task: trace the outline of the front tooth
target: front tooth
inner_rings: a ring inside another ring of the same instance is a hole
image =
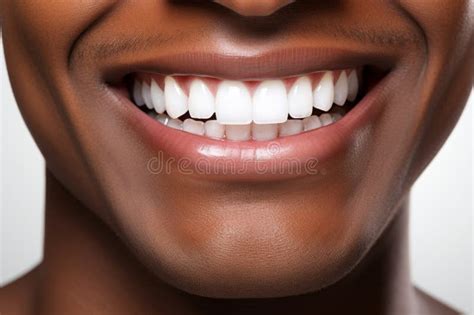
[[[253,99],[253,121],[257,124],[269,124],[282,123],[286,121],[288,116],[288,99],[285,85],[282,80],[266,80],[261,83],[256,90]]]
[[[151,98],[154,108],[157,113],[162,114],[165,110],[165,102],[164,93],[162,90],[155,81],[156,80],[152,80],[150,90]]]
[[[150,85],[147,84],[149,83],[143,82],[142,85],[142,95],[145,102],[147,108],[149,109],[153,109],[153,103],[151,98]]]
[[[211,117],[214,113],[215,109],[215,102],[213,94],[210,91],[207,86],[201,79],[196,79],[191,82],[189,97],[189,113],[191,117],[201,119],[207,119]]]
[[[219,123],[215,120],[209,120],[205,122],[205,135],[208,137],[213,138],[220,139],[224,138],[225,132],[225,126]]]
[[[200,121],[196,121],[192,119],[186,119],[183,123],[182,127],[184,132],[185,131],[193,134],[200,135],[204,135],[205,131],[204,127],[204,123]]]
[[[303,130],[303,124],[302,120],[289,120],[284,123],[280,125],[279,135],[282,137],[284,136],[288,136],[297,134],[302,132]]]
[[[291,89],[288,95],[289,109],[289,115],[294,118],[303,118],[311,116],[313,108],[313,95],[312,90],[311,81],[307,75],[296,80]]]
[[[250,124],[252,120],[252,100],[249,92],[246,86],[242,82],[236,81],[230,81],[226,80],[226,81],[221,82],[218,88],[216,98],[216,117],[218,122],[222,124],[233,125],[239,125]]]
[[[322,124],[318,116],[314,115],[315,116],[306,117],[308,118],[303,119],[303,125],[304,131],[307,131],[316,129],[322,126]]]
[[[251,138],[251,126],[250,124],[247,124],[243,125],[229,125],[225,126],[225,133],[226,137],[228,140],[237,141],[243,141],[250,140]]]
[[[142,96],[142,88],[141,83],[137,80],[135,80],[134,85],[133,93],[133,97],[135,104],[139,106],[143,106],[145,103],[145,102]]]
[[[266,141],[275,139],[278,135],[278,125],[276,124],[252,124],[252,139],[258,141]]]
[[[348,100],[352,102],[353,101],[354,101],[357,96],[359,85],[358,80],[357,73],[354,69],[349,75],[348,80]]]
[[[347,99],[348,93],[348,80],[347,75],[345,71],[342,71],[337,81],[336,82],[334,89],[334,103],[340,106],[344,105]]]
[[[186,95],[175,79],[168,75],[165,79],[165,92],[164,90],[165,95],[166,109],[168,115],[172,118],[177,118],[181,116],[187,112],[188,108],[188,100]]]
[[[334,100],[334,92],[333,75],[331,71],[329,71],[324,74],[314,91],[314,107],[323,111],[328,111],[331,107]]]
[[[332,120],[331,114],[327,113],[320,115],[320,117],[319,117],[323,126],[325,126],[329,125],[333,123],[333,118]]]

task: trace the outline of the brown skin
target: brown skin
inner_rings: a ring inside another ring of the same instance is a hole
[[[455,313],[411,287],[408,269],[406,235],[409,188],[446,140],[462,111],[471,88],[474,70],[473,13],[468,1],[348,1],[233,1],[203,2],[183,1],[148,1],[116,3],[112,1],[30,1],[0,0],[4,43],[10,77],[20,109],[48,164],[47,185],[45,260],[31,275],[0,291],[0,303],[7,314],[85,314],[177,313],[182,314],[296,311],[303,313],[342,314],[446,314]],[[337,43],[392,55],[389,88],[383,93],[384,111],[378,119],[325,166],[328,176],[317,181],[310,177],[290,181],[262,183],[220,183],[178,174],[149,176],[144,166],[154,152],[123,120],[103,83],[106,67],[142,55],[161,57],[172,51],[196,49],[212,51],[232,47],[241,52],[298,46],[330,46]],[[129,52],[121,51],[103,60],[91,52],[98,44],[116,39],[144,39],[151,34],[163,39],[160,45]],[[263,298],[237,300],[231,298]]]

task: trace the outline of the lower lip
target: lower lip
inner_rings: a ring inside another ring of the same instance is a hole
[[[149,160],[155,165],[149,165],[152,171],[155,169],[161,171],[172,169],[176,169],[183,174],[212,180],[231,181],[263,181],[287,179],[321,174],[325,172],[324,166],[332,160],[337,159],[339,154],[357,143],[357,138],[377,119],[383,108],[381,95],[388,80],[388,75],[371,89],[359,103],[340,120],[330,125],[311,131],[292,136],[284,137],[269,141],[238,141],[217,140],[195,135],[164,126],[137,108],[134,104],[124,97],[119,98],[125,101],[128,107],[126,118],[130,126],[136,130],[155,153],[157,158]]]

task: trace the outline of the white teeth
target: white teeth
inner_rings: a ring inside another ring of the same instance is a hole
[[[321,127],[322,125],[322,124],[318,116],[311,116],[304,119],[303,120],[303,127],[304,131],[307,131],[316,129]]]
[[[359,86],[357,70],[342,70],[335,83],[333,71],[305,75],[294,79],[266,80],[259,83],[251,96],[249,82],[224,80],[217,85],[215,96],[208,85],[207,80],[201,77],[185,78],[180,76],[179,81],[189,87],[189,97],[180,85],[177,77],[169,76],[164,77],[164,89],[158,85],[157,80],[153,78],[135,80],[132,92],[133,100],[137,106],[145,106],[155,111],[146,111],[146,114],[166,126],[193,134],[216,139],[226,139],[234,141],[270,141],[280,137],[290,136],[329,125],[341,119],[345,113],[341,113],[335,108],[329,112],[333,103],[342,106],[348,101],[354,101],[357,97]],[[313,108],[328,112],[319,116],[313,115]],[[189,119],[179,118],[189,111]],[[320,78],[319,82],[312,82],[316,78]],[[287,87],[294,80],[287,93]],[[216,120],[208,120],[215,115]]]
[[[183,122],[181,120],[177,119],[169,119],[167,123],[167,126],[174,129],[182,130],[183,124]]]
[[[243,141],[250,140],[251,138],[251,127],[250,123],[245,125],[228,125],[225,127],[225,131],[226,137],[228,140],[237,141]]]
[[[354,101],[357,96],[359,85],[358,80],[357,73],[354,69],[349,75],[348,80],[348,97],[347,97],[349,101]]]
[[[196,121],[192,119],[186,119],[183,123],[183,131],[198,135],[204,135],[205,133],[204,123],[200,121]]]
[[[342,71],[334,87],[334,103],[340,106],[344,105],[347,99],[348,93],[348,79],[345,71]]]
[[[314,107],[323,111],[328,111],[332,106],[334,99],[334,92],[333,75],[331,71],[329,71],[324,74],[314,91]]]
[[[190,88],[189,99],[189,113],[191,117],[201,119],[208,119],[214,114],[215,110],[215,102],[213,94],[210,91],[207,86],[202,80],[198,79],[194,79],[191,84]]]
[[[142,96],[142,87],[140,82],[136,80],[134,83],[133,94],[133,96],[135,104],[139,106],[143,106],[145,103],[145,102]]]
[[[280,137],[295,135],[303,132],[312,130],[329,125],[341,119],[342,115],[338,113],[326,113],[319,116],[312,116],[302,119],[294,119],[278,124],[256,124],[234,125],[224,125],[219,123],[215,120],[210,120],[203,122],[191,119],[187,119],[183,122],[178,119],[173,119],[165,114],[161,114],[157,115],[149,112],[150,116],[155,118],[159,122],[168,127],[184,131],[188,133],[215,139],[225,139],[235,141],[246,141],[250,140],[259,141],[270,141]]]
[[[253,97],[253,121],[257,124],[272,124],[286,122],[288,115],[288,102],[285,84],[284,84],[282,80],[266,80],[259,85],[256,90]]]
[[[162,124],[171,128],[181,130],[183,129],[183,123],[181,120],[177,119],[171,119],[168,115],[164,114],[159,114],[161,115],[157,115],[155,119]]]
[[[187,112],[188,108],[187,102],[188,104],[187,96],[174,78],[168,75],[165,79],[165,89],[164,94],[165,92],[166,111],[168,115],[172,118],[177,118],[181,116]]]
[[[219,123],[215,120],[208,120],[210,121],[206,121],[204,125],[205,129],[205,135],[208,137],[213,138],[220,139],[224,138],[225,132],[225,126]]]
[[[258,141],[265,141],[272,140],[278,137],[278,125],[276,124],[252,124],[252,139]]]
[[[222,124],[233,125],[239,125],[250,124],[252,120],[252,102],[250,94],[245,84],[239,81],[222,81],[218,88],[216,98],[216,117],[218,122]]]
[[[311,116],[313,108],[313,95],[312,90],[311,81],[307,75],[296,80],[289,92],[288,96],[289,108],[289,115],[294,118],[302,118]]]
[[[331,114],[327,113],[320,115],[320,119],[323,126],[326,126],[332,123],[333,121],[332,116],[331,118]]]
[[[148,109],[153,109],[153,103],[151,97],[150,87],[147,82],[143,82],[142,85],[142,95],[146,105]]]
[[[158,121],[164,125],[166,126],[167,125],[169,120],[169,116],[162,114],[161,114],[157,116],[156,119]]]
[[[165,110],[165,102],[164,93],[162,90],[155,81],[156,80],[152,80],[150,90],[151,98],[154,108],[157,113],[162,114]]]
[[[302,132],[303,130],[303,124],[302,120],[289,120],[279,126],[280,127],[279,134],[281,136],[288,136],[297,134]]]

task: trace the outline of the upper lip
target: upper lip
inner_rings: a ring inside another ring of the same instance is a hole
[[[318,71],[354,68],[366,65],[372,65],[384,69],[390,69],[396,60],[387,53],[360,51],[344,48],[302,47],[264,51],[238,52],[217,52],[197,51],[179,52],[164,55],[148,53],[144,53],[138,56],[136,55],[128,61],[108,65],[104,65],[105,80],[110,83],[119,83],[127,74],[139,72],[148,72],[164,74],[174,74],[201,75],[230,80],[245,80],[288,77]]]

